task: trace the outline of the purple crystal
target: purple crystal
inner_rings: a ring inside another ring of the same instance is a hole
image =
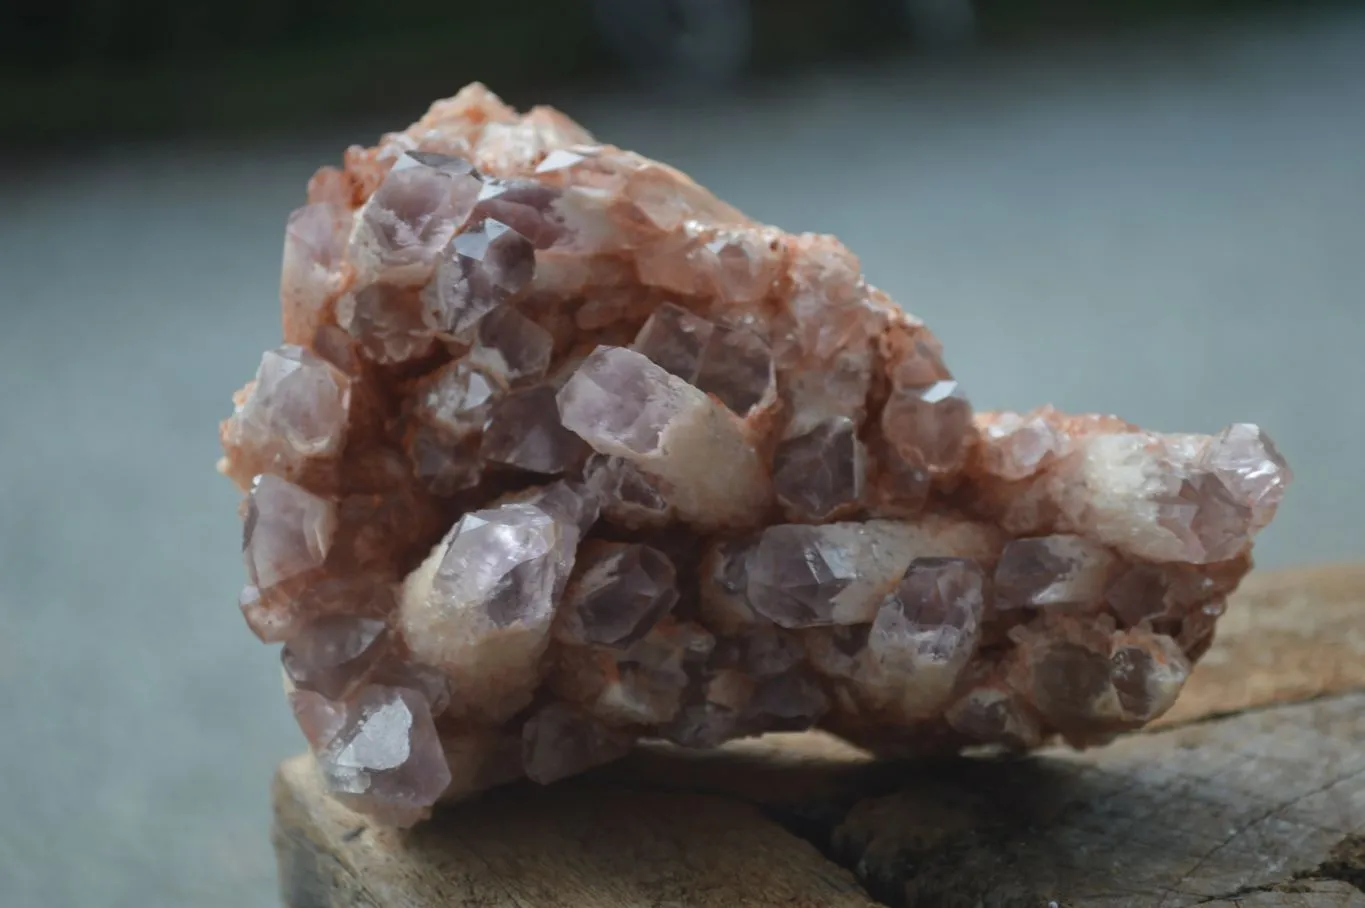
[[[434,286],[435,306],[427,311],[433,331],[460,337],[469,337],[480,320],[518,295],[529,286],[534,275],[535,250],[530,240],[504,223],[490,218],[454,237],[439,259]]]
[[[285,674],[296,688],[315,691],[332,700],[342,699],[354,688],[365,681],[388,650],[389,642],[386,623],[382,620],[348,615],[328,615],[311,622],[284,645],[281,656]]]
[[[645,545],[609,543],[594,547],[591,552],[579,553],[580,573],[567,594],[564,609],[568,616],[566,631],[570,637],[584,643],[624,646],[644,636],[678,599],[674,566],[662,552]]]
[[[470,353],[470,362],[492,375],[499,377],[503,383],[512,386],[542,379],[548,370],[553,349],[553,337],[548,331],[510,306],[502,306],[487,314],[478,324],[476,342]]]
[[[865,462],[863,447],[857,436],[857,426],[847,417],[835,417],[820,422],[810,431],[779,443],[774,457],[773,480],[778,499],[793,519],[818,521],[828,518],[835,510],[856,503],[863,495]]]
[[[630,738],[589,715],[562,704],[550,704],[539,711],[524,725],[522,759],[526,777],[541,784],[547,784],[619,758],[630,750]]]
[[[407,689],[371,685],[362,689],[354,699],[346,703],[345,722],[326,744],[314,752],[326,787],[352,807],[398,825],[410,825],[425,816],[449,784],[452,777],[426,700],[419,693]]]
[[[845,550],[825,533],[824,528],[799,525],[781,525],[766,529],[747,566],[747,600],[757,612],[780,626],[792,628],[821,626],[834,623],[835,599],[857,579],[856,566]]]
[[[294,480],[310,460],[339,457],[344,445],[350,410],[350,381],[346,376],[306,349],[293,345],[285,345],[264,354],[251,390],[229,423],[227,441],[264,468]]]
[[[882,430],[887,440],[901,457],[913,463],[922,464],[934,472],[950,472],[959,468],[965,460],[967,436],[971,426],[972,408],[955,381],[943,380],[924,387],[899,389],[892,392],[883,409],[881,420]]]
[[[556,400],[556,390],[552,387],[544,385],[510,393],[491,407],[480,453],[484,460],[536,473],[551,474],[563,473],[583,462],[591,451],[583,440],[562,425]]]
[[[274,588],[321,568],[331,546],[336,527],[336,512],[333,504],[275,476],[264,475],[257,478],[248,499],[246,520],[244,526],[243,552],[250,583],[267,597]]]
[[[397,160],[381,184],[357,214],[359,223],[351,243],[350,254],[367,280],[383,277],[396,283],[422,282],[428,274],[438,252],[444,247],[471,212],[482,186],[471,165],[460,158],[425,152],[407,152]]]
[[[592,454],[584,466],[584,480],[586,485],[601,498],[603,510],[609,520],[631,528],[665,524],[672,518],[671,508],[652,480],[623,458]]]
[[[368,357],[381,364],[403,363],[423,356],[433,349],[434,337],[426,323],[425,306],[420,292],[414,288],[373,282],[342,297],[337,304],[337,323],[358,341],[362,350]]]
[[[653,312],[636,337],[632,348],[669,372],[692,384],[696,384],[702,356],[714,330],[712,323],[672,303],[664,303]]]
[[[868,650],[885,671],[913,677],[936,673],[944,676],[937,680],[945,696],[971,658],[977,644],[984,608],[984,575],[974,561],[957,558],[920,558],[912,563],[901,581],[879,608],[868,638]]]
[[[471,223],[486,218],[493,219],[509,226],[528,239],[536,250],[547,249],[564,239],[567,232],[563,219],[557,210],[560,191],[535,180],[487,180],[482,187],[471,217]]]
[[[1059,534],[1048,536],[1018,539],[1005,546],[996,569],[995,586],[999,607],[1010,607],[1097,604],[1104,595],[1107,581],[1116,559],[1105,547],[1076,535]]]

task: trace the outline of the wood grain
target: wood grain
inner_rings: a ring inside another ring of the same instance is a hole
[[[443,811],[429,824],[409,834],[378,828],[325,798],[306,756],[282,765],[274,789],[282,895],[288,907],[361,906],[365,908],[703,906],[988,906],[992,908],[1185,908],[1365,908],[1365,566],[1334,566],[1254,575],[1231,605],[1217,641],[1163,726],[1082,754],[1057,748],[1017,760],[960,760],[935,765],[883,762],[824,734],[775,735],[706,753],[647,747],[601,772],[544,789],[520,784]]]

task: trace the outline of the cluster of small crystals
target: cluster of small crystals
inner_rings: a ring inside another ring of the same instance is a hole
[[[280,643],[288,696],[331,792],[384,822],[412,824],[438,802],[522,777],[544,784],[617,758],[641,737],[706,748],[738,736],[822,726],[881,753],[1038,744],[1054,734],[1082,746],[1145,723],[1169,708],[1249,561],[1251,537],[1272,518],[1290,472],[1260,429],[1238,423],[1213,436],[1151,434],[1114,418],[973,412],[931,333],[862,279],[856,257],[831,237],[789,234],[753,223],[671,168],[605,145],[550,108],[518,115],[476,84],[373,149],[350,149],[343,169],[320,170],[287,227],[282,282],[284,345],[267,353],[222,428],[223,471],[244,488],[246,586],[239,604],[260,639]]]

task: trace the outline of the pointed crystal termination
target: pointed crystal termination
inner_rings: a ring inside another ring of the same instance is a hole
[[[783,627],[795,628],[872,622],[881,603],[916,558],[955,557],[993,561],[999,555],[999,538],[990,526],[967,521],[936,519],[913,524],[882,520],[814,526],[782,525],[766,528],[747,563],[747,601],[757,613]]]
[[[774,485],[778,499],[791,519],[817,521],[826,519],[839,510],[851,508],[860,500],[864,492],[865,454],[854,423],[846,417],[833,417],[819,423],[808,432],[785,440],[778,445],[774,458]]]
[[[1214,439],[1192,436],[1154,437],[1140,431],[1091,435],[1080,442],[1081,454],[1072,483],[1064,485],[1052,476],[1065,527],[1138,557],[1152,561],[1208,564],[1233,558],[1246,551],[1259,525],[1265,523],[1290,476],[1279,455],[1255,441],[1258,430],[1235,428]]]
[[[896,452],[908,462],[925,464],[934,473],[953,473],[965,463],[972,414],[971,407],[955,381],[943,380],[924,387],[899,389],[893,392],[882,411],[881,428],[886,438]]]
[[[427,152],[408,152],[399,157],[376,191],[360,209],[347,253],[359,277],[358,284],[379,281],[401,285],[425,283],[430,276],[437,257],[473,209],[483,184],[468,162],[460,158]]]
[[[316,202],[291,212],[286,229],[280,288],[284,339],[290,343],[307,345],[313,343],[317,330],[326,323],[328,303],[340,289],[345,249],[352,225],[352,213],[346,208],[333,202]]]
[[[1090,747],[1168,710],[1250,563],[1252,537],[1270,521],[1292,477],[1282,457],[1258,426],[1236,423],[1214,436],[1157,434],[1109,416],[1068,416],[1046,406],[1026,413],[973,413],[932,331],[865,280],[857,257],[831,235],[790,234],[752,221],[673,168],[602,143],[549,107],[518,114],[481,85],[471,85],[412,125],[317,172],[286,229],[280,288],[285,346],[268,351],[221,428],[222,472],[246,491],[242,615],[260,639],[279,643],[290,704],[329,784],[344,801],[386,822],[414,822],[439,798],[459,798],[518,777],[546,783],[617,757],[638,737],[708,748],[740,736],[818,725],[882,754],[933,753],[971,745],[1030,749],[1055,738]]]
[[[750,526],[759,522],[772,499],[771,481],[761,460],[734,415],[693,386],[671,374],[639,353],[622,348],[600,347],[588,357],[559,392],[558,403],[563,423],[600,453],[621,457],[658,482],[660,491],[684,521],[700,526]]]
[[[995,588],[998,607],[1066,605],[1097,605],[1103,597],[1109,575],[1117,561],[1107,549],[1080,536],[1059,534],[1050,536],[1014,540],[1005,546],[995,572]]]
[[[763,340],[750,331],[713,324],[674,304],[664,303],[654,312],[636,337],[633,348],[669,372],[708,394],[713,394],[734,413],[744,416],[773,392],[774,378],[771,352]]]
[[[533,279],[535,266],[535,249],[530,240],[506,224],[487,217],[475,226],[455,236],[440,257],[434,284],[434,305],[428,310],[431,328],[436,332],[460,338],[469,338],[481,319],[513,299],[528,287]]]
[[[377,363],[388,365],[403,363],[423,357],[433,350],[435,340],[424,313],[425,305],[419,292],[415,288],[382,283],[364,285],[341,297],[336,306],[337,324],[356,340],[364,354]]]
[[[557,606],[571,570],[580,535],[580,525],[550,502],[544,508],[528,502],[512,502],[496,508],[466,514],[421,566],[407,578],[399,611],[399,629],[415,658],[444,670],[455,686],[451,710],[458,713],[474,711],[500,722],[529,703],[539,678],[538,661],[545,650]]]
[[[322,579],[322,570],[336,531],[336,510],[333,504],[271,474],[258,477],[248,498],[243,537],[243,552],[251,593],[250,609],[244,600],[244,610],[255,632],[269,643],[281,640],[296,629],[296,606],[309,584]]]
[[[554,388],[542,385],[510,394],[492,406],[483,437],[481,456],[485,461],[540,474],[562,474],[583,463],[590,451],[585,443],[561,423]]]
[[[952,694],[978,643],[984,608],[984,574],[974,561],[958,558],[921,558],[912,562],[905,575],[880,606],[868,637],[867,648],[884,678],[893,680],[895,704],[904,715],[927,716],[940,709]]]
[[[469,355],[470,363],[508,386],[517,386],[544,378],[550,364],[554,345],[553,335],[509,305],[494,310],[479,321],[476,342]]]
[[[678,600],[675,568],[666,555],[651,547],[637,544],[601,543],[579,553],[581,573],[566,592],[562,639],[579,643],[625,646],[644,636]]]
[[[601,499],[604,512],[612,522],[631,529],[668,525],[674,518],[672,507],[664,497],[653,480],[643,474],[631,463],[622,458],[593,453],[584,466],[584,483]]]
[[[318,765],[327,788],[348,806],[393,825],[409,826],[426,817],[452,778],[427,702],[418,692],[402,688],[368,686],[345,705],[342,719],[335,731],[310,721],[308,730],[324,732],[325,741],[314,745]]]
[[[252,476],[268,472],[298,482],[313,466],[338,458],[344,449],[351,402],[350,379],[305,348],[287,344],[264,354],[255,379],[235,413],[223,424],[222,439],[242,471],[233,476],[240,482],[249,482]]]
[[[349,615],[323,616],[304,628],[283,647],[281,657],[286,676],[295,688],[315,691],[332,700],[341,700],[356,686],[366,680],[387,652],[389,645],[387,626],[383,620]]]

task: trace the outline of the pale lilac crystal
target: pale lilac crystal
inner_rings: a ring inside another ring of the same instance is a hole
[[[384,283],[370,283],[344,295],[337,303],[337,324],[356,339],[365,355],[381,364],[397,364],[420,358],[432,350],[435,342],[424,311],[426,306],[419,292],[413,288]]]
[[[427,311],[430,327],[436,332],[462,338],[471,336],[476,325],[491,312],[511,301],[530,285],[535,269],[535,250],[530,240],[502,222],[489,218],[456,235],[440,256],[433,287],[433,302]]]
[[[1031,683],[1026,692],[1043,716],[1063,730],[1082,730],[1106,725],[1121,717],[1119,701],[1113,683],[1108,640],[1076,640],[1058,639],[1025,644],[1024,655],[1031,671]]]
[[[481,432],[489,410],[498,392],[497,384],[481,369],[466,360],[458,360],[441,368],[423,381],[416,392],[414,414],[421,422],[443,430],[456,437],[460,437]]]
[[[630,738],[588,715],[563,704],[551,704],[538,711],[524,726],[523,737],[522,763],[527,777],[541,784],[547,784],[619,758],[627,753],[630,747]]]
[[[291,213],[286,226],[280,288],[285,338],[296,343],[310,343],[324,320],[326,305],[339,284],[345,249],[352,222],[352,212],[334,202],[318,202],[300,208]]]
[[[490,408],[480,454],[485,461],[536,473],[557,474],[567,471],[584,461],[590,452],[586,444],[576,435],[564,427],[560,419],[555,388],[542,385],[508,394]]]
[[[539,681],[538,661],[548,645],[551,623],[573,564],[581,526],[569,517],[588,517],[580,511],[568,514],[570,490],[562,489],[563,501],[545,502],[545,508],[529,502],[510,502],[492,509],[467,513],[420,567],[407,577],[397,623],[415,659],[442,669],[454,682],[452,709],[460,713],[473,712],[501,722],[528,704]]]
[[[554,342],[551,333],[522,314],[514,306],[502,306],[489,313],[479,322],[475,344],[469,354],[470,362],[490,375],[498,377],[505,385],[513,386],[542,379],[549,368]]]
[[[998,607],[1009,607],[1098,604],[1104,595],[1108,579],[1115,564],[1115,558],[1106,548],[1080,536],[1057,534],[1051,536],[1017,539],[1007,544],[1001,554],[995,573],[995,589]]]
[[[559,191],[534,180],[487,180],[481,188],[471,216],[472,223],[482,219],[493,219],[506,225],[528,239],[535,249],[541,250],[549,248],[565,239],[567,229],[557,207],[561,195]]]
[[[323,566],[336,529],[336,510],[332,503],[278,477],[264,475],[257,478],[248,499],[243,538],[243,553],[250,582],[264,596],[296,579],[303,579]]]
[[[1165,712],[1174,702],[1189,674],[1190,666],[1185,655],[1171,637],[1139,630],[1116,634],[1111,657],[1111,678],[1125,719],[1134,724],[1146,722]]]
[[[1104,602],[1125,626],[1135,626],[1144,621],[1162,616],[1168,609],[1166,600],[1167,580],[1159,566],[1139,564],[1120,571],[1105,591]]]
[[[776,525],[763,531],[757,546],[747,561],[747,601],[757,613],[783,627],[811,627],[872,622],[882,601],[916,559],[930,556],[993,559],[998,552],[998,536],[992,528],[969,521],[927,518],[916,523],[882,520],[816,525]]]
[[[745,329],[717,325],[673,304],[665,303],[657,308],[636,337],[633,348],[669,372],[709,394],[713,394],[733,412],[743,415],[767,396],[774,380],[771,354],[767,345],[760,337]]]
[[[264,354],[252,388],[229,422],[224,441],[240,450],[261,471],[268,471],[292,480],[312,461],[339,457],[345,444],[351,400],[350,379],[309,351],[296,345],[285,345]]]
[[[954,380],[941,380],[925,387],[899,389],[892,392],[882,411],[881,428],[890,445],[904,459],[924,465],[934,472],[951,472],[961,467],[965,459],[967,437],[971,424],[972,408]]]
[[[744,416],[774,393],[775,379],[772,354],[768,344],[756,334],[746,329],[717,325],[706,347],[698,367],[696,384],[702,391],[714,395],[734,413]]]
[[[471,212],[483,185],[468,161],[446,155],[415,151],[405,153],[396,161],[381,184],[357,214],[357,224],[348,252],[365,282],[382,279],[392,283],[423,283],[429,276],[437,256]]]
[[[333,740],[346,724],[346,707],[341,703],[330,699],[317,692],[303,689],[296,689],[289,692],[288,697],[292,712],[311,749],[317,751],[325,747]]]
[[[736,416],[691,385],[663,369],[638,352],[616,347],[599,347],[582,362],[557,395],[562,423],[585,440],[597,452],[625,458],[658,482],[658,487],[682,520],[695,524],[743,526],[758,523],[771,500],[771,484],[766,468]]]
[[[668,380],[668,373],[638,353],[621,348],[599,347],[584,361],[559,393],[558,402],[564,424],[581,436],[598,451],[635,457],[656,454],[663,431],[687,404],[679,388]]]
[[[672,508],[652,481],[630,462],[621,458],[593,453],[584,466],[584,483],[601,498],[603,512],[614,522],[630,528],[664,525],[673,519]]]
[[[767,529],[747,566],[747,598],[755,611],[781,626],[792,628],[821,626],[835,623],[836,599],[858,579],[858,564],[853,554],[841,539],[831,536],[824,527],[785,525]]]
[[[579,557],[579,575],[569,589],[563,608],[565,615],[564,635],[569,639],[584,643],[625,646],[644,636],[678,599],[675,567],[662,552],[644,544],[601,544]]]
[[[1251,508],[1258,526],[1268,522],[1293,477],[1284,459],[1266,433],[1256,425],[1243,423],[1229,426],[1214,436],[1203,458],[1204,465],[1214,473],[1226,487]]]
[[[1057,503],[1066,528],[1148,561],[1206,564],[1227,560],[1244,552],[1265,515],[1256,515],[1253,496],[1238,486],[1236,468],[1219,469],[1209,462],[1215,441],[1205,437],[1176,435],[1156,437],[1138,431],[1095,435],[1084,440],[1075,467],[1075,483],[1058,489]]]
[[[478,454],[484,427],[499,392],[498,385],[486,372],[464,359],[449,363],[422,381],[415,391],[413,413],[416,424],[407,442],[407,450],[417,476],[433,493],[445,495],[474,486],[481,478],[481,465]]]
[[[426,700],[416,692],[401,688],[368,686],[346,704],[345,722],[326,744],[314,751],[322,777],[329,790],[356,809],[398,825],[410,825],[425,816],[450,783],[451,774]]]
[[[977,644],[984,607],[984,574],[974,561],[955,558],[922,558],[912,562],[906,574],[878,610],[867,641],[869,652],[885,671],[911,676],[935,673],[943,675],[945,694],[965,667]]]
[[[862,444],[857,436],[857,426],[847,417],[834,417],[821,422],[805,433],[782,441],[774,454],[773,481],[778,500],[793,519],[816,521],[826,519],[837,510],[851,506],[861,499],[864,488],[865,456]]]
[[[695,385],[702,357],[716,327],[712,323],[674,304],[664,303],[655,310],[636,336],[632,348],[669,372]]]
[[[1065,437],[1055,430],[1044,414],[1036,413],[1031,415],[1006,414],[986,427],[984,433],[990,443],[983,448],[982,467],[984,471],[1005,480],[1022,480],[1034,475],[1066,451]]]
[[[480,435],[457,437],[430,426],[416,426],[407,442],[407,448],[414,475],[430,493],[440,496],[449,496],[477,485],[482,477],[482,464],[479,459]]]
[[[562,582],[558,568],[563,555],[564,531],[548,513],[529,504],[509,504],[496,509],[467,514],[456,526],[449,549],[440,563],[433,584],[433,592],[451,603],[471,603],[495,629],[515,625],[547,625],[553,613],[555,588]]]
[[[384,657],[390,644],[386,623],[382,620],[351,615],[326,615],[310,623],[286,643],[282,650],[281,659],[286,676],[296,688],[315,691],[332,700],[342,699],[356,686],[364,682]]]
[[[601,510],[601,503],[596,493],[582,484],[569,481],[559,481],[535,488],[520,498],[523,502],[536,506],[566,526],[566,531],[575,530],[580,538],[587,534],[599,518]]]

